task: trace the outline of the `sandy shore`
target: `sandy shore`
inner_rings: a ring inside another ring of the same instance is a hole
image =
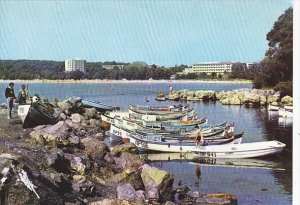
[[[211,80],[41,80],[35,79],[37,80],[0,80],[0,83],[7,83],[11,82],[18,83],[79,83],[77,84],[84,83],[133,83],[142,83],[140,84],[149,83],[182,83],[180,84],[187,83],[222,83],[237,84],[235,83],[248,84],[253,82],[249,80],[229,80],[225,81]]]

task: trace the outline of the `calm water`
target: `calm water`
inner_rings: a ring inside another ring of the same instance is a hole
[[[204,162],[194,163],[185,159],[177,160],[167,160],[172,158],[170,156],[165,159],[151,161],[152,165],[165,169],[174,174],[175,178],[174,186],[187,185],[190,189],[208,193],[223,192],[227,192],[237,195],[239,200],[239,204],[278,204],[283,205],[288,204],[292,204],[292,122],[280,118],[274,113],[268,113],[265,108],[247,108],[243,106],[224,106],[218,102],[214,103],[191,103],[191,106],[195,107],[199,116],[206,116],[212,124],[228,121],[235,123],[236,131],[244,131],[244,135],[243,142],[250,142],[272,140],[278,140],[288,145],[283,153],[279,156],[266,159],[254,159],[229,161]],[[119,106],[123,111],[127,110],[128,104],[138,104],[143,105],[147,104],[145,100],[147,97],[149,105],[169,105],[173,102],[156,102],[154,99],[158,89],[166,93],[170,84],[174,90],[184,89],[193,90],[216,90],[216,91],[237,89],[242,88],[251,88],[251,84],[228,84],[206,83],[182,83],[138,83],[82,84],[63,84],[29,83],[30,93],[48,97],[50,100],[55,98],[60,99],[64,99],[70,96],[80,96],[88,99],[97,100],[105,103]],[[0,82],[0,87],[3,93],[0,98],[0,102],[5,102],[4,93],[4,89],[8,85]],[[20,84],[15,84],[15,93],[19,89]],[[195,174],[200,168],[201,176]],[[156,158],[162,157],[162,154],[156,154]]]

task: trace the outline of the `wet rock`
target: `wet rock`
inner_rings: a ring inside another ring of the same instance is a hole
[[[86,153],[94,158],[103,158],[106,153],[107,153],[108,149],[104,142],[100,141],[97,139],[89,137],[87,137],[83,139],[82,138],[81,142],[84,146],[85,147],[84,149]]]
[[[171,196],[172,191],[172,187],[173,185],[174,179],[173,175],[163,170],[159,170],[155,168],[145,165],[142,167],[141,177],[143,182],[145,186],[146,196],[148,196],[148,198],[156,197],[158,191],[159,195],[159,199],[164,202],[172,199],[172,194]]]
[[[126,144],[118,145],[110,148],[111,154],[113,156],[120,156],[122,152],[126,152],[124,151],[131,153],[138,153],[138,150],[136,146],[132,143],[128,143]]]

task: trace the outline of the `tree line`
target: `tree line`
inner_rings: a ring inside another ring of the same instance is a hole
[[[168,68],[162,67],[155,65],[149,65],[143,62],[124,63],[120,62],[86,62],[85,66],[86,72],[77,71],[65,72],[64,62],[52,61],[30,60],[0,60],[0,79],[11,79],[9,80],[20,79],[28,80],[37,79],[58,79],[62,80],[67,79],[73,79],[77,80],[82,79],[110,79],[119,80],[124,79],[133,80],[140,79],[138,80],[159,79],[170,79],[170,76],[180,72],[188,66],[186,65],[181,65]],[[113,69],[106,69],[104,65],[116,65]],[[120,69],[117,65],[124,65],[123,69]]]

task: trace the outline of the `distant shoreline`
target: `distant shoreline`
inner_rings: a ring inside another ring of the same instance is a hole
[[[253,82],[249,80],[228,80],[224,81],[214,80],[85,80],[87,79],[81,80],[2,80],[1,78],[0,83],[7,83],[11,82],[18,83],[75,83],[79,84],[98,83],[118,83],[122,84],[133,83],[230,83],[234,84],[236,83],[245,84],[249,84]]]

